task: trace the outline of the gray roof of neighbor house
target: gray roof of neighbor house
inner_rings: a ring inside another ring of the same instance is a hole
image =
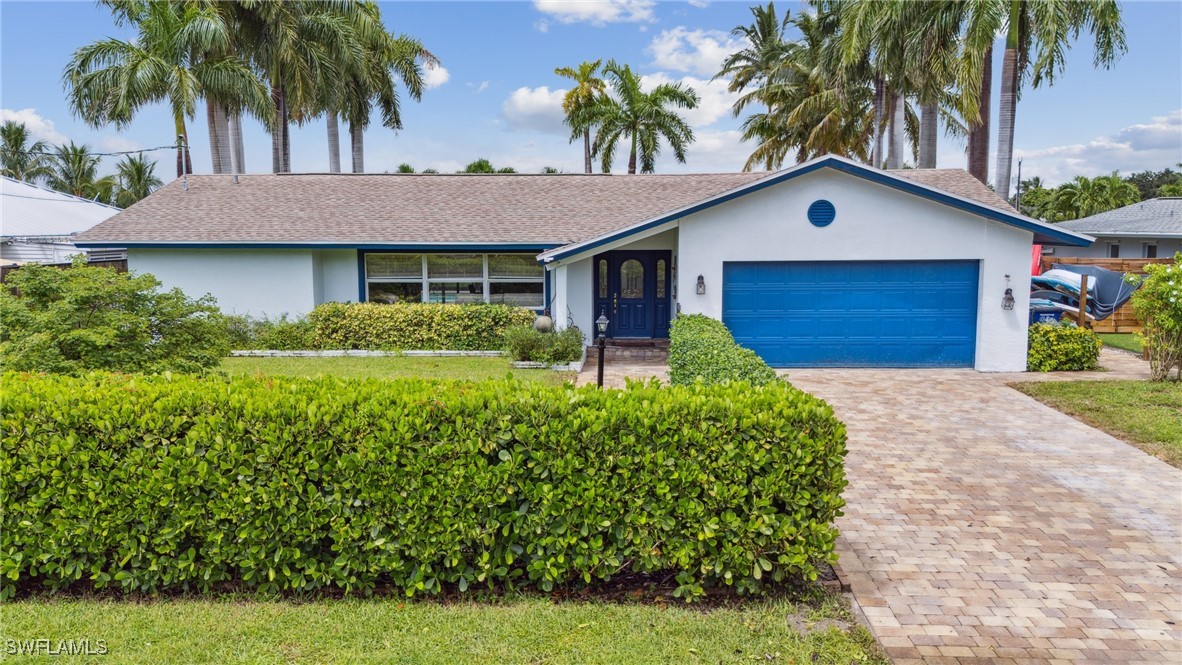
[[[8,238],[64,238],[80,233],[119,213],[121,209],[0,175],[0,236]]]
[[[188,176],[187,191],[178,179],[79,238],[86,244],[230,245],[307,244],[349,245],[507,243],[559,246],[619,230],[740,188],[777,174],[767,172],[675,175],[375,174],[308,174],[242,175],[236,184],[229,175]],[[1014,215],[1012,207],[962,169],[891,171],[895,175]]]
[[[1102,236],[1138,236],[1168,238],[1182,237],[1182,197],[1165,197],[1151,199],[1087,217],[1060,223],[1059,225],[1073,231]]]

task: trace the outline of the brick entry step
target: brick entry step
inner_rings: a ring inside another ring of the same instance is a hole
[[[636,340],[610,339],[606,341],[605,352],[605,362],[622,361],[650,361],[667,362],[669,341],[665,339],[650,339]],[[587,353],[588,363],[595,363],[599,348],[593,344],[588,346]]]

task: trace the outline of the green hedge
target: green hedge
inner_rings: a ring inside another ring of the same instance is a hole
[[[557,364],[578,361],[585,351],[585,341],[582,331],[574,325],[559,331],[540,332],[529,326],[513,326],[505,330],[505,349],[511,360]]]
[[[411,595],[483,585],[498,588],[593,584],[630,571],[678,571],[678,595],[695,598],[705,586],[732,585],[742,592],[757,592],[766,581],[816,575],[815,562],[833,559],[844,479],[845,430],[827,404],[782,382],[756,389],[741,385],[660,388],[655,382],[619,390],[577,389],[498,381],[486,383],[94,374],[80,377],[5,374],[0,489],[5,509],[0,522],[0,594],[68,587],[148,592],[250,588],[268,592],[333,588],[363,593],[388,584]]]
[[[739,346],[725,325],[718,320],[699,314],[677,316],[674,320],[670,330],[669,365],[670,382],[676,385],[685,385],[700,381],[710,384],[732,381],[742,381],[755,385],[763,385],[776,380],[776,373],[753,351]]]
[[[328,303],[317,306],[308,317],[315,329],[314,338],[318,349],[445,350],[500,350],[505,346],[504,331],[511,326],[532,324],[536,315],[532,310],[500,304],[474,304],[468,305],[413,303],[384,304],[370,303]]]
[[[1029,327],[1028,335],[1029,339],[1027,370],[1040,372],[1057,371],[1088,371],[1097,369],[1102,342],[1098,335],[1089,329],[1069,324],[1056,324],[1034,324]]]

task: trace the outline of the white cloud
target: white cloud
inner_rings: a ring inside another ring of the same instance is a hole
[[[649,22],[654,20],[653,8],[656,0],[534,0],[534,5],[537,10],[560,23],[568,24],[586,22],[598,27],[609,23],[626,22]],[[544,33],[545,29],[539,27]]]
[[[694,7],[699,8],[704,8],[709,6],[710,2],[707,0],[688,0],[688,4]]]
[[[651,90],[658,85],[665,83],[679,82],[695,90],[700,98],[698,107],[691,110],[680,110],[679,112],[695,129],[709,126],[730,113],[733,105],[740,95],[727,91],[727,80],[710,80],[687,76],[675,79],[663,72],[641,76],[642,89]]]
[[[120,135],[108,135],[99,139],[98,144],[99,150],[103,152],[122,152],[135,150],[139,150],[142,146],[139,142]]]
[[[474,94],[479,94],[489,89],[490,85],[490,81],[483,81],[478,84],[471,82],[467,83],[466,85],[474,90]]]
[[[536,88],[522,87],[515,90],[502,105],[502,114],[510,128],[520,131],[533,131],[566,135],[568,131],[562,124],[564,116],[562,108],[562,100],[566,93],[564,89],[550,90],[546,85]]]
[[[695,142],[687,149],[687,164],[676,164],[671,152],[667,148],[663,150],[664,155],[658,164],[658,172],[683,172],[704,173],[741,171],[755,145],[742,143],[740,130],[726,130],[724,131],[705,131],[695,132]]]
[[[423,81],[426,88],[431,89],[442,86],[450,80],[450,73],[443,65],[436,65],[432,66],[427,66],[425,72]]]
[[[19,110],[5,109],[0,109],[0,122],[11,121],[24,124],[28,131],[33,141],[42,140],[52,144],[60,144],[68,142],[68,138],[63,134],[55,129],[55,125],[53,121],[39,115],[33,107]]]
[[[534,23],[534,26],[539,32],[546,33],[549,31],[549,23],[544,19],[540,19]]]
[[[1056,185],[1079,175],[1092,177],[1118,171],[1124,174],[1149,169],[1157,170],[1172,166],[1182,160],[1182,109],[1165,115],[1152,117],[1149,122],[1128,126],[1110,135],[1097,137],[1088,142],[1035,149],[1014,148],[1015,172],[1017,159],[1023,159],[1023,178],[1037,175],[1050,185]]]
[[[681,25],[670,30],[665,30],[655,37],[646,50],[653,58],[653,65],[659,68],[708,76],[713,76],[718,72],[724,60],[731,54],[747,46],[747,41],[724,32],[715,30],[690,30]]]

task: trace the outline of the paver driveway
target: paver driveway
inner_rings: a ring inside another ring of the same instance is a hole
[[[1030,375],[992,375],[953,370],[795,370],[788,377],[796,385],[829,401],[847,424],[849,439],[847,506],[838,546],[843,571],[877,636],[896,662],[1048,662],[1063,661],[1182,662],[1182,472],[1004,385]]]

